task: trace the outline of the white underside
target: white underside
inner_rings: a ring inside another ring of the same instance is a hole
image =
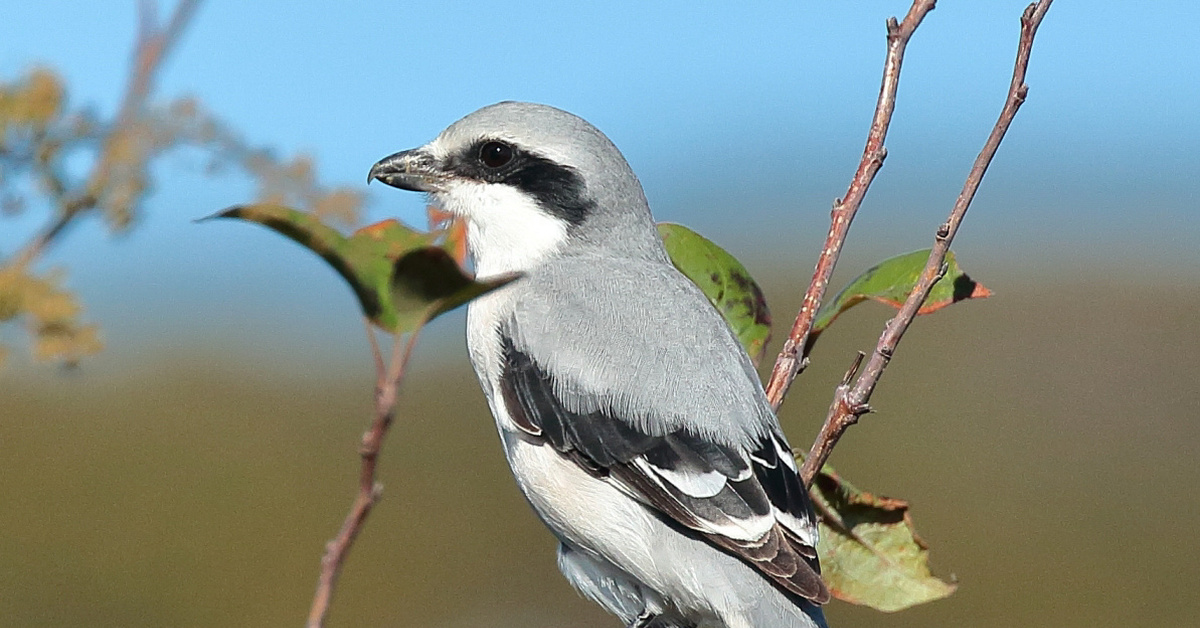
[[[817,625],[761,575],[745,564],[702,541],[684,536],[647,512],[645,508],[605,480],[595,478],[550,447],[526,442],[515,432],[502,432],[508,459],[520,487],[540,517],[558,537],[612,572],[625,574],[634,587],[643,591],[642,604],[652,614],[664,613],[680,616],[705,628],[811,628]],[[572,579],[575,586],[590,595],[589,583]]]

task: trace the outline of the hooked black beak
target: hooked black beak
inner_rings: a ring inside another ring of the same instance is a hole
[[[435,168],[435,160],[430,154],[420,149],[412,149],[393,154],[381,160],[373,165],[368,176],[368,184],[373,180],[378,180],[387,185],[406,190],[424,192],[436,191],[437,183],[445,176]]]

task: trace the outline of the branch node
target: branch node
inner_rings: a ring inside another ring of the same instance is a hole
[[[1030,30],[1030,26],[1032,22],[1035,11],[1037,7],[1038,2],[1031,2],[1025,9],[1021,17],[1021,22],[1022,30],[1026,32]]]

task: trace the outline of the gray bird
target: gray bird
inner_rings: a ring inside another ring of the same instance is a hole
[[[614,143],[584,119],[550,106],[504,101],[479,110],[454,123],[426,146],[393,154],[374,165],[369,176],[393,187],[427,193],[432,203],[466,220],[469,246],[480,278],[520,272],[524,277],[470,303],[466,319],[469,354],[493,415],[514,477],[534,510],[559,541],[558,566],[579,591],[634,628],[808,628],[826,625],[820,607],[830,596],[818,573],[816,521],[789,446],[752,365],[733,332],[700,290],[673,266],[658,235],[639,181]]]

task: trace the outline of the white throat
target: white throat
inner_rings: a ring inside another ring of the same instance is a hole
[[[468,220],[468,244],[474,260],[477,276],[482,279],[515,272],[527,272],[561,247],[567,238],[567,226],[565,222],[547,214],[526,194],[508,185],[471,182],[456,182],[446,191],[433,193],[434,200],[445,210]]]

